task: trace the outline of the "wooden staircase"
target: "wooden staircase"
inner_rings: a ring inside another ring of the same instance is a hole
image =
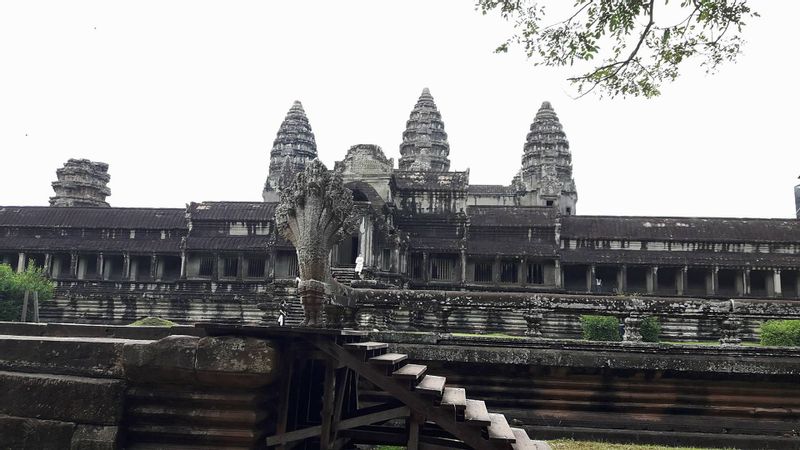
[[[321,411],[322,423],[317,426],[288,431],[280,422],[276,434],[267,439],[267,447],[288,448],[290,443],[311,439],[320,443],[301,448],[339,449],[350,448],[355,444],[372,445],[402,445],[411,450],[475,449],[508,450],[546,450],[550,448],[545,442],[531,440],[523,429],[511,427],[503,415],[490,413],[483,401],[468,398],[465,389],[448,385],[445,377],[428,374],[426,366],[408,362],[408,355],[388,352],[388,344],[362,340],[366,333],[348,330],[326,330],[322,333],[303,332],[305,340],[328,358]],[[373,385],[385,400],[365,407],[357,402],[355,408],[349,412],[343,412],[342,404],[348,401],[342,398],[347,389],[342,380],[353,380],[359,377]],[[335,376],[337,368],[351,372],[355,377]]]

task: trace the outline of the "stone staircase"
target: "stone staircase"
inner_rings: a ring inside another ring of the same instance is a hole
[[[490,413],[483,401],[468,399],[466,389],[448,385],[446,378],[427,373],[427,366],[408,362],[408,355],[388,352],[388,344],[379,342],[363,341],[359,338],[340,340],[310,336],[310,341],[320,350],[355,372],[384,393],[385,407],[381,410],[379,403],[365,409],[372,411],[387,411],[399,405],[407,406],[406,427],[386,426],[387,420],[379,424],[373,423],[365,416],[364,424],[340,431],[340,435],[348,437],[356,444],[382,444],[405,445],[409,450],[420,449],[442,449],[451,448],[507,450],[549,450],[549,445],[542,441],[531,440],[523,429],[511,427],[503,414]]]
[[[341,266],[331,267],[331,275],[337,279],[341,283],[349,286],[351,282],[357,278],[355,272],[355,265],[339,265]]]

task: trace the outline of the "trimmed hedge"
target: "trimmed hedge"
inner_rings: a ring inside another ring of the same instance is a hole
[[[779,346],[796,347],[800,346],[800,320],[771,320],[762,324],[761,329],[761,345],[766,346]]]
[[[593,341],[621,341],[622,337],[620,334],[620,326],[619,321],[616,317],[610,316],[586,315],[582,315],[580,319],[583,339]]]
[[[661,330],[661,326],[659,321],[657,317],[650,316],[643,319],[641,323],[640,330],[641,335],[644,342],[661,342],[659,337]]]

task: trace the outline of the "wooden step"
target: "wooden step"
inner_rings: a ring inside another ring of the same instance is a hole
[[[388,348],[388,344],[384,343],[368,341],[369,342],[360,342],[344,344],[344,346],[346,349],[362,351],[370,351],[384,349]]]
[[[387,353],[382,355],[370,358],[368,361],[373,364],[393,366],[407,359],[408,355],[404,354],[394,353]]]
[[[487,430],[488,432],[489,439],[493,441],[501,441],[513,443],[516,439],[514,433],[508,423],[504,415],[502,414],[489,413],[489,417],[491,422]]]
[[[443,392],[446,381],[445,377],[430,375],[425,375],[421,382],[415,387],[415,390],[423,394],[436,396],[441,397]]]
[[[403,380],[414,381],[414,382],[427,372],[427,366],[423,365],[415,364],[407,364],[391,374],[394,377]]]
[[[441,403],[444,406],[449,406],[454,407],[457,412],[462,412],[466,407],[466,392],[464,388],[445,387]]]
[[[485,401],[466,399],[465,418],[465,422],[471,425],[478,426],[490,426],[491,420],[484,402]]]

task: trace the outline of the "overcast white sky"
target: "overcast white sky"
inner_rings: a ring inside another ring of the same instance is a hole
[[[315,133],[321,159],[330,167],[355,143],[378,143],[396,162],[405,121],[423,87],[431,88],[450,138],[452,170],[469,169],[473,184],[508,184],[518,169],[528,127],[542,100],[552,101],[570,139],[581,214],[776,217],[794,217],[793,191],[800,169],[797,77],[800,70],[792,32],[800,15],[800,1],[753,1],[763,16],[745,30],[749,42],[739,62],[710,77],[700,69],[685,69],[682,80],[664,87],[661,99],[572,99],[566,71],[532,67],[518,51],[498,56],[491,51],[512,31],[500,18],[479,15],[468,0],[344,1],[123,1],[0,2],[0,180],[0,205],[45,205],[51,195],[55,171],[69,158],[87,158],[110,163],[112,206],[183,206],[186,202],[209,200],[260,200],[273,138],[293,99],[302,100]]]

